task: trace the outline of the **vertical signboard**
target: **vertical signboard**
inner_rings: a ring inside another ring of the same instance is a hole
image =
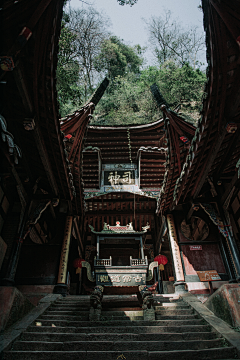
[[[65,284],[66,282],[67,267],[69,250],[70,241],[71,235],[72,221],[73,217],[71,216],[67,216],[66,221],[64,233],[63,243],[62,248],[60,261],[58,279],[58,284]]]
[[[174,269],[175,269],[176,281],[185,281],[184,276],[181,259],[177,235],[175,227],[173,215],[168,213],[167,217],[167,221],[169,233],[169,235],[171,247],[172,252]]]

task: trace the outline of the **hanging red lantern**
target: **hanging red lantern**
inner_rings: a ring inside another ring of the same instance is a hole
[[[78,258],[73,261],[73,265],[76,269],[76,274],[79,273],[80,273],[82,266],[82,262],[86,261],[83,259]]]
[[[187,144],[189,141],[189,139],[187,137],[183,136],[181,136],[180,139],[183,143]]]
[[[66,141],[71,139],[72,137],[72,135],[71,134],[67,134],[67,136],[66,134],[63,141]]]
[[[165,266],[168,262],[168,260],[166,256],[162,255],[158,255],[154,258],[155,259],[153,260],[158,262],[159,270],[164,270],[164,264]]]

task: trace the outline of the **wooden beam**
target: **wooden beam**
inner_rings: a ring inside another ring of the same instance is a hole
[[[78,227],[77,220],[75,217],[73,223],[74,227],[77,237],[79,248],[79,250],[81,251],[81,255],[83,258],[84,251],[82,239],[80,232]]]
[[[240,129],[238,129],[236,133],[233,135],[231,140],[228,145],[227,149],[225,149],[221,158],[221,162],[220,166],[217,167],[217,170],[215,174],[213,175],[215,183],[218,180],[224,170],[225,167],[228,163],[229,165],[229,159],[232,158],[232,153],[236,150],[236,146],[240,139]]]
[[[51,165],[42,135],[38,125],[36,125],[34,130],[33,131],[35,142],[37,146],[40,157],[42,161],[43,166],[46,172],[49,183],[55,196],[58,196],[58,189],[55,177],[54,176]]]
[[[24,107],[26,111],[27,112],[26,117],[30,117],[33,113],[33,104],[32,97],[30,94],[29,88],[24,75],[24,72],[20,63],[18,63],[13,72],[15,80],[18,90],[23,102]]]
[[[92,211],[90,210],[86,211],[85,215],[88,216],[107,216],[105,215],[114,216],[129,215],[133,215],[133,210],[127,210],[123,209],[122,212],[120,209],[119,211],[113,210],[110,211],[106,209],[107,210]],[[142,209],[140,213],[136,208],[135,212],[136,216],[143,215],[148,215],[150,216],[155,214],[155,205],[152,209],[152,212],[149,212],[149,210],[144,210]]]
[[[197,198],[206,179],[213,163],[215,159],[223,141],[227,132],[225,126],[222,126],[222,127],[213,147],[212,145],[211,151],[207,159],[205,159],[205,167],[203,167],[198,177],[198,181],[196,181],[195,185],[191,193],[191,195],[193,199]]]
[[[232,189],[236,184],[239,179],[238,176],[238,171],[236,171],[236,172],[230,183],[228,184],[224,193],[222,196],[220,201],[221,205],[225,205],[224,204],[227,198],[232,190]]]

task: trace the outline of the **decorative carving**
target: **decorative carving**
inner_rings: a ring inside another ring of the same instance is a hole
[[[155,312],[153,307],[154,299],[151,291],[145,286],[139,286],[139,293],[137,294],[139,302],[142,307],[143,311],[144,320],[155,320]]]
[[[149,266],[149,274],[146,279],[146,281],[148,281],[152,280],[153,276],[153,269],[156,267],[158,267],[158,262],[156,261],[154,261],[150,263]]]
[[[91,270],[91,266],[87,261],[83,261],[82,263],[82,267],[85,267],[87,270],[87,277],[89,281],[94,282],[95,282],[95,280],[92,275]]]
[[[102,307],[101,300],[102,302],[104,287],[102,286],[96,286],[95,288],[94,286],[94,291],[92,293],[90,297],[90,306],[94,308],[95,309],[101,309]]]
[[[23,122],[24,129],[28,131],[34,130],[35,126],[35,122],[34,119],[32,119],[26,118]]]
[[[51,200],[46,200],[48,201],[41,202],[37,204],[31,212],[29,216],[28,224],[32,225],[38,223],[36,222],[40,219],[41,215],[46,209],[50,204],[51,202]]]
[[[5,119],[1,114],[0,117],[0,126],[1,138],[4,143],[6,143],[7,147],[8,154],[11,156],[13,155],[15,164],[18,164],[18,157],[22,158],[22,154],[20,148],[14,143],[14,139],[13,135],[9,132],[7,130],[7,124]]]
[[[102,286],[96,286],[94,289],[94,290],[90,296],[90,307],[89,320],[92,321],[99,321],[100,319],[102,307],[102,302],[104,287]]]

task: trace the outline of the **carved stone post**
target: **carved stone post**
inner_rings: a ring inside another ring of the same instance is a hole
[[[100,321],[102,308],[102,302],[104,287],[102,286],[95,286],[94,290],[90,297],[90,307],[89,320],[92,321]]]
[[[180,253],[177,235],[175,227],[173,215],[168,213],[167,218],[167,222],[169,233],[170,243],[172,252],[173,260],[173,264],[175,272],[176,281],[174,284],[175,288],[175,292],[178,293],[186,292],[185,287],[185,280],[183,270]]]
[[[67,216],[66,221],[64,233],[60,262],[59,266],[59,270],[57,284],[54,288],[54,293],[65,295],[67,294],[67,286],[66,282],[67,274],[67,270],[68,258],[69,250],[71,235],[71,233],[73,218],[72,216]]]
[[[139,288],[139,293],[137,294],[139,302],[142,307],[143,311],[143,316],[144,320],[148,320],[152,321],[155,320],[155,311],[153,306],[154,300],[152,293],[148,289],[145,285],[140,285]]]

